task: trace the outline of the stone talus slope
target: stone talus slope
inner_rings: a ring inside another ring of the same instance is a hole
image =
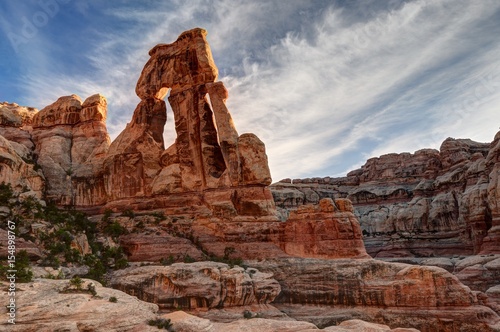
[[[498,194],[499,186],[498,180],[499,158],[499,133],[491,144],[474,142],[466,139],[448,139],[443,142],[439,151],[428,149],[418,151],[414,153],[390,154],[368,160],[365,165],[342,178],[285,179],[271,186],[276,205],[285,216],[300,205],[308,203],[317,203],[321,198],[328,197],[336,198],[343,197],[350,199],[353,203],[355,213],[359,220],[362,228],[368,253],[374,257],[429,256],[442,256],[499,253],[498,236],[499,204]]]

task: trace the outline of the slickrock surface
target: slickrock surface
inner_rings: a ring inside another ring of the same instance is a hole
[[[491,309],[479,304],[474,292],[462,284],[455,276],[440,268],[408,265],[399,263],[387,263],[375,260],[325,260],[291,258],[277,260],[249,261],[245,263],[266,273],[272,273],[274,278],[280,283],[282,291],[272,304],[290,316],[296,319],[309,321],[320,327],[333,325],[341,321],[356,318],[388,325],[392,327],[411,327],[424,331],[464,330],[485,331],[496,331],[500,327],[500,317]]]
[[[276,205],[280,210],[282,216],[286,216],[291,211],[306,203],[318,203],[321,198],[347,198],[351,200],[363,231],[366,250],[373,257],[425,257],[500,253],[499,236],[499,206],[500,132],[491,144],[474,142],[470,140],[449,138],[442,143],[440,150],[425,149],[413,153],[389,154],[370,159],[360,169],[352,171],[342,178],[285,179],[271,186]]]
[[[198,262],[188,264],[182,263],[177,263],[170,266],[152,266],[134,267],[114,272],[111,282],[112,286],[146,301],[157,303],[160,307],[173,309],[178,308],[188,309],[207,308],[219,308],[233,306],[241,306],[253,304],[264,304],[272,302],[281,290],[277,281],[273,279],[270,273],[262,273],[255,269],[244,269],[237,266],[230,268],[227,264],[211,262]]]
[[[164,318],[171,319],[177,332],[192,332],[196,331],[205,332],[233,332],[256,331],[271,332],[269,331],[304,332],[319,331],[315,325],[307,322],[297,321],[286,321],[257,318],[247,319],[242,319],[229,323],[213,323],[206,319],[200,318],[181,311],[163,315]],[[370,323],[360,320],[349,320],[341,323],[337,326],[334,326],[323,329],[320,331],[342,332],[352,331],[361,332],[419,332],[415,329],[397,328],[391,330],[388,326],[379,324]]]
[[[153,331],[158,331],[158,328],[147,325],[147,320],[157,318],[158,305],[141,301],[120,291],[103,287],[96,281],[84,279],[83,290],[89,282],[95,285],[97,296],[95,297],[88,293],[60,293],[69,284],[69,280],[37,279],[31,283],[17,284],[16,299],[17,309],[15,325],[6,326],[6,319],[2,320],[0,330],[18,332],[42,332],[65,331],[71,332],[90,331],[128,331],[132,332]],[[7,317],[6,308],[3,304],[0,310],[2,317]],[[2,288],[2,298],[8,299],[5,284]],[[108,300],[113,296],[117,298],[117,302],[113,303]]]

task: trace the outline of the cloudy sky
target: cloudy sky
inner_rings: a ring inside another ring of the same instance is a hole
[[[429,147],[438,149],[445,137],[466,138],[490,143],[500,125],[500,0],[335,1],[281,0],[269,1],[221,0],[138,1],[62,0],[2,0],[0,6],[0,100],[41,108],[55,101],[58,97],[75,93],[83,99],[99,92],[108,98],[108,129],[113,139],[124,128],[139,100],[134,91],[136,82],[148,57],[148,50],[157,44],[173,42],[182,31],[197,27],[205,27],[220,77],[229,91],[228,105],[239,133],[254,132],[265,142],[274,182],[286,177],[294,178],[340,176],[361,165],[369,158],[392,152],[410,152]],[[173,116],[169,107],[165,138],[167,147],[174,141]]]

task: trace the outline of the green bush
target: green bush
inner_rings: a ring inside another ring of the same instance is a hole
[[[106,268],[100,258],[93,254],[88,254],[84,257],[83,261],[85,265],[89,266],[89,271],[86,275],[87,278],[99,281],[100,282],[104,285],[105,285],[105,283],[104,276],[106,272]]]
[[[124,210],[121,215],[122,216],[132,218],[136,217],[135,216],[135,214],[133,210],[129,209],[125,210]]]
[[[170,319],[158,318],[160,319],[149,320],[147,325],[159,327],[157,328],[159,329],[165,329],[169,331],[173,331],[173,326]]]
[[[190,255],[186,254],[183,258],[183,262],[186,263],[191,263],[196,262],[196,259],[192,258]]]
[[[160,264],[165,265],[163,266],[167,266],[173,264],[175,261],[175,257],[174,259],[173,255],[169,255],[169,257],[165,259],[165,258],[160,259]]]
[[[78,290],[81,290],[84,281],[78,276],[74,276],[69,282],[70,286],[75,287],[77,291]]]
[[[114,296],[113,296],[109,298],[109,302],[116,303],[117,302],[117,298]]]
[[[23,283],[31,282],[33,278],[33,272],[31,271],[30,264],[29,256],[26,250],[21,250],[16,254],[15,261],[15,266],[14,270],[16,270],[16,282]],[[7,267],[2,267],[1,269],[2,277],[6,277],[5,276],[6,271],[11,269]]]
[[[243,316],[245,319],[249,319],[253,318],[253,316],[252,312],[248,310],[244,310],[243,315]]]
[[[9,202],[13,197],[14,199],[14,192],[13,192],[11,184],[5,184],[5,182],[1,182],[3,183],[0,183],[0,205],[9,206],[10,206],[10,202]]]
[[[119,236],[127,233],[127,230],[117,222],[115,221],[110,223],[109,223],[105,226],[103,230],[104,234],[108,235],[114,238],[120,237]]]
[[[96,286],[92,283],[89,283],[87,286],[87,291],[93,295],[94,296],[98,295],[97,294],[95,287]]]

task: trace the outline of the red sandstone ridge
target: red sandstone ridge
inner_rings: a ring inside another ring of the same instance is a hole
[[[325,200],[319,210],[311,206],[293,215],[288,224],[279,221],[269,186],[271,179],[264,143],[253,133],[238,134],[225,103],[228,93],[223,83],[217,81],[218,70],[214,63],[205,30],[197,28],[183,33],[172,44],[161,44],[154,47],[137,83],[136,92],[141,100],[126,127],[111,144],[106,130],[107,102],[102,95],[93,95],[83,102],[75,95],[62,97],[39,112],[29,113],[16,108],[18,115],[14,116],[5,107],[2,118],[10,131],[21,132],[32,144],[26,147],[33,156],[33,162],[39,165],[44,177],[40,182],[46,186],[44,198],[62,205],[73,205],[94,214],[110,209],[116,212],[131,209],[137,212],[155,210],[173,218],[186,221],[183,226],[192,239],[197,238],[204,250],[222,256],[226,247],[234,247],[236,257],[250,258],[261,257],[366,258],[360,227],[350,204],[344,200]],[[174,254],[170,230],[160,228],[154,237],[142,234],[125,236],[120,240],[131,260],[157,260]],[[165,98],[166,94],[174,114],[176,140],[166,148],[163,139],[164,126],[167,120]],[[8,141],[13,161],[8,164],[13,167],[10,177],[27,178],[25,169],[19,173],[19,165],[29,169],[18,156],[22,151],[15,152]],[[194,247],[187,241],[174,241],[195,257],[201,257],[200,249]],[[21,126],[24,122],[34,128],[27,131]]]
[[[466,139],[447,139],[442,143],[440,151],[429,149],[420,150],[414,153],[390,154],[370,159],[360,169],[352,171],[342,178],[285,179],[271,186],[276,205],[284,216],[304,204],[317,204],[321,198],[349,198],[353,203],[355,213],[359,220],[363,231],[366,249],[374,257],[425,257],[500,253],[499,180],[500,132],[492,143],[479,143]]]
[[[291,212],[288,220],[282,224],[284,229],[282,240],[282,247],[288,254],[299,257],[336,258],[350,257],[353,258],[369,258],[364,247],[360,226],[358,221],[353,214],[352,203],[345,199],[338,199],[334,201],[326,197],[320,201],[318,206],[308,205],[302,206],[295,211]]]
[[[8,172],[2,172],[2,180],[21,186],[27,186],[38,194],[39,198],[45,184],[45,198],[60,205],[72,205],[95,212],[105,207],[120,211],[129,208],[137,210],[161,209],[169,213],[211,216],[230,218],[241,216],[275,218],[276,212],[273,199],[268,187],[271,180],[264,143],[254,134],[238,134],[225,104],[228,94],[222,82],[216,82],[218,70],[213,61],[205,30],[197,28],[181,34],[175,42],[154,47],[137,83],[136,91],[141,100],[137,106],[130,122],[120,135],[110,144],[105,124],[107,109],[106,98],[97,94],[83,101],[76,95],[62,97],[39,112],[8,104],[1,104],[1,133],[8,141],[1,140],[0,147],[9,155]],[[163,99],[170,90],[169,102],[172,106],[177,136],[174,142],[166,149],[163,140],[163,131],[166,120],[166,105]],[[43,172],[44,179],[38,179],[39,175],[21,159],[25,158],[39,165]]]

